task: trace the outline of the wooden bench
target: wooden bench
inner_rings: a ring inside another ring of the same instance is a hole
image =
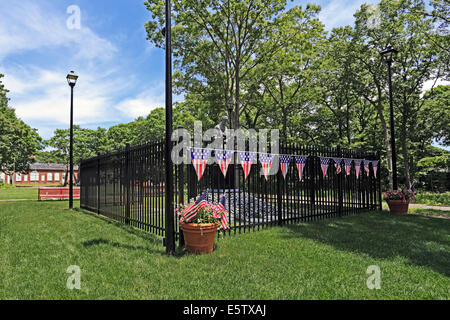
[[[39,187],[38,190],[38,200],[55,199],[61,199],[59,200],[69,199],[69,188],[67,187]],[[73,190],[73,199],[80,199],[80,188],[78,187],[74,187]]]

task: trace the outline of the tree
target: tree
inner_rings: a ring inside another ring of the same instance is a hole
[[[174,81],[176,89],[185,91],[187,97],[204,101],[198,107],[207,109],[201,114],[211,116],[213,109],[216,117],[220,117],[219,107],[225,114],[227,102],[230,98],[234,98],[235,106],[232,119],[234,128],[240,128],[240,116],[246,107],[246,102],[241,99],[243,82],[247,80],[256,82],[260,79],[249,79],[250,73],[257,67],[265,64],[272,59],[276,52],[286,46],[296,34],[297,30],[284,28],[285,23],[295,23],[301,16],[296,16],[298,9],[292,9],[285,13],[286,0],[246,0],[242,1],[220,0],[174,0],[172,13],[174,24],[172,28],[173,36],[173,50],[175,70]],[[145,2],[148,10],[152,12],[152,19],[146,23],[147,36],[149,40],[161,49],[164,45],[161,31],[164,25],[164,0],[149,0]]]
[[[41,139],[37,132],[37,130],[30,127],[17,117],[14,109],[8,106],[9,100],[6,95],[8,91],[4,86],[1,79],[4,75],[0,74],[0,170],[10,175],[12,175],[14,171],[29,171],[29,163],[33,162],[33,156],[41,146]]]

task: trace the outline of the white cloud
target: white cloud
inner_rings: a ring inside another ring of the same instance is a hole
[[[117,104],[115,108],[129,118],[135,119],[140,116],[147,116],[150,112],[152,110],[156,108],[165,106],[165,95],[164,86],[156,85],[151,89],[144,92],[135,97],[126,99]]]
[[[23,1],[4,1],[0,2],[0,10],[1,14],[0,25],[0,60],[14,53],[46,48],[48,49],[63,46],[76,52],[75,57],[81,59],[109,59],[118,50],[111,42],[98,36],[90,29],[82,24],[80,29],[69,30],[66,25],[66,21],[69,16],[65,11],[66,8],[59,8],[59,10],[49,6],[44,2],[39,2],[22,0]]]
[[[319,18],[325,25],[326,29],[330,30],[335,27],[337,27],[354,24],[354,15],[360,8],[363,3],[371,4],[375,4],[380,1],[374,0],[330,0],[326,5],[322,6],[322,10],[319,14]]]

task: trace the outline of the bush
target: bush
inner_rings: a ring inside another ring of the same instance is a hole
[[[420,192],[415,195],[416,201],[418,203],[434,205],[450,205],[450,192],[439,193],[425,192]]]

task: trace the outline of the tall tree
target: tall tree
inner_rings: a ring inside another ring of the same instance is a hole
[[[0,170],[10,175],[15,171],[28,171],[30,162],[34,161],[32,156],[41,148],[41,139],[37,132],[37,130],[30,127],[17,117],[13,108],[8,106],[9,100],[6,95],[8,91],[4,86],[1,79],[4,75],[0,74]]]
[[[277,51],[286,46],[295,35],[296,31],[289,33],[284,31],[283,24],[295,22],[295,18],[301,19],[301,17],[284,18],[285,15],[294,15],[295,9],[284,12],[287,0],[245,0],[241,1],[223,0],[173,0],[173,52],[175,59],[175,87],[188,93],[197,95],[197,99],[209,102],[208,111],[219,108],[226,114],[226,102],[233,97],[235,104],[233,119],[233,128],[240,128],[240,116],[247,104],[241,99],[242,93],[242,83],[247,80],[251,72],[258,66],[263,65],[270,61]],[[152,12],[152,18],[146,25],[148,39],[158,47],[164,47],[163,36],[160,31],[164,25],[164,0],[149,0],[145,2],[148,10]]]

